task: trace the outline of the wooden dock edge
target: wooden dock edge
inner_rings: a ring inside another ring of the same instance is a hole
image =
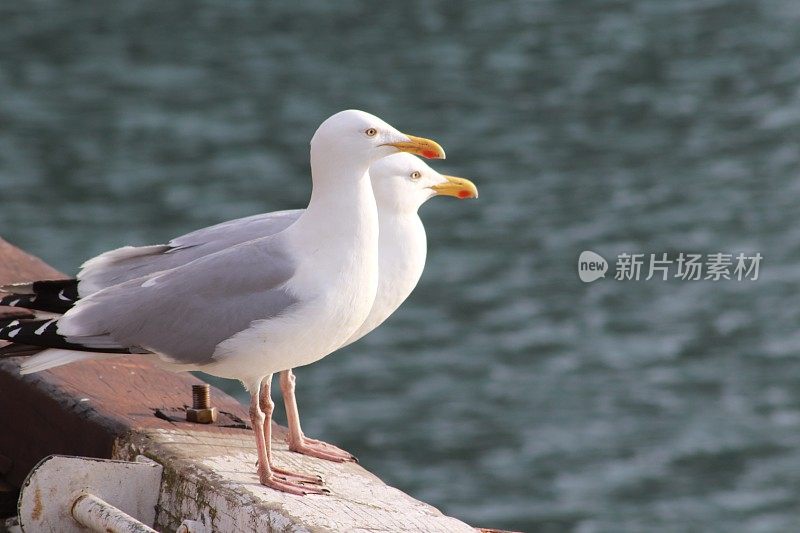
[[[236,420],[248,420],[245,408],[225,393],[212,387],[212,403],[223,413],[216,425],[193,424],[181,419],[180,414],[191,401],[191,386],[202,382],[190,374],[173,374],[159,369],[144,356],[135,356],[69,365],[28,376],[19,376],[17,358],[0,360],[0,475],[7,490],[18,489],[31,468],[47,455],[58,454],[130,460],[141,454],[162,464],[164,468],[155,527],[160,531],[175,531],[184,519],[197,520],[215,532],[310,532],[333,531],[364,532],[476,532],[472,527],[386,484],[357,464],[336,464],[289,452],[285,443],[286,430],[276,425],[273,435],[276,461],[290,469],[322,475],[331,495],[294,497],[259,486],[255,472],[256,456],[252,432]],[[57,271],[0,239],[0,284],[61,276]]]

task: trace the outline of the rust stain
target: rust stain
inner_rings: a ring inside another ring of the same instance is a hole
[[[37,521],[41,518],[42,512],[42,503],[40,489],[36,487],[34,495],[34,506],[32,512],[31,517],[33,521]]]

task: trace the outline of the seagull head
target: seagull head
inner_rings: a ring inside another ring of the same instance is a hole
[[[388,210],[403,212],[416,212],[422,204],[434,196],[443,195],[464,199],[478,197],[477,187],[468,179],[440,174],[418,158],[406,153],[401,153],[386,157],[372,164],[370,171],[373,189],[379,211]]]
[[[345,110],[334,115],[325,120],[316,131],[311,141],[312,165],[316,161],[340,166],[348,164],[366,166],[384,157],[400,152],[412,153],[428,158],[445,159],[445,152],[439,144],[431,140],[402,133],[378,117],[359,110]]]

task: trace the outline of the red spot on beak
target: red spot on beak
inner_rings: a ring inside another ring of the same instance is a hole
[[[438,153],[436,151],[430,150],[422,150],[422,155],[426,158],[430,159],[438,157]]]
[[[458,192],[459,199],[460,198],[466,198],[472,195],[471,194],[469,191],[466,190],[462,190]]]

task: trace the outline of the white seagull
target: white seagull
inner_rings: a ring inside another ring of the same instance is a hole
[[[0,338],[22,344],[86,351],[85,358],[96,358],[93,352],[152,353],[176,370],[198,370],[222,377],[239,379],[251,393],[250,414],[258,451],[258,477],[262,485],[293,494],[323,493],[324,489],[307,485],[315,479],[274,467],[270,450],[272,402],[270,392],[271,374],[320,360],[346,342],[368,318],[378,288],[378,217],[368,169],[373,162],[399,151],[444,159],[444,151],[433,141],[403,134],[375,116],[359,111],[342,111],[323,122],[311,140],[312,195],[307,209],[284,231],[227,248],[178,267],[105,288],[79,301],[58,320],[13,320],[0,326]]]
[[[394,313],[411,293],[420,279],[426,261],[427,241],[424,226],[418,214],[420,206],[435,195],[446,195],[461,198],[477,198],[478,190],[468,179],[441,175],[415,156],[405,153],[398,153],[379,160],[369,168],[379,218],[379,281],[376,299],[365,322],[341,347],[351,344],[375,329]],[[174,239],[165,245],[126,247],[104,253],[86,262],[76,279],[12,286],[7,289],[19,291],[24,288],[28,295],[13,295],[0,300],[0,305],[12,304],[45,311],[66,312],[75,302],[74,295],[84,298],[102,289],[157,272],[171,269],[232,246],[284,230],[299,218],[303,209],[266,213],[234,220],[201,229]],[[280,373],[280,381],[289,429],[289,449],[296,452],[337,462],[352,460],[352,455],[334,446],[305,436],[301,428],[295,393],[295,376],[290,368]],[[70,362],[76,357],[76,353],[63,352],[44,354],[22,364],[25,372],[38,371]]]

